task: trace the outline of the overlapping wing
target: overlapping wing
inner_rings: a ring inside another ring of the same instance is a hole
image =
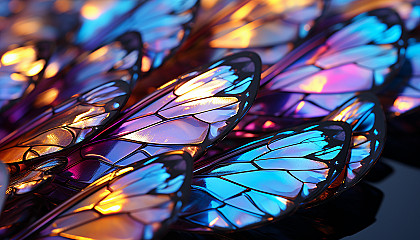
[[[307,118],[321,117],[327,115],[334,109],[353,96],[356,92],[365,91],[375,91],[386,85],[399,68],[401,63],[405,45],[405,36],[400,18],[396,13],[388,9],[382,9],[359,15],[348,21],[334,25],[316,36],[309,39],[289,54],[280,62],[273,66],[262,74],[263,85],[260,94],[255,103],[237,130],[247,130],[255,133],[276,130],[286,127],[296,119],[303,121]]]
[[[129,91],[129,85],[123,81],[119,80],[104,84],[83,94],[75,96],[62,104],[45,112],[35,119],[17,130],[4,139],[0,149],[0,159],[6,163],[14,165],[18,173],[20,168],[18,164],[26,163],[31,159],[54,153],[61,150],[69,148],[84,141],[91,138],[101,131],[104,127],[114,120],[116,116],[124,105],[128,97]]]
[[[2,112],[8,108],[14,103],[33,90],[44,70],[51,52],[49,43],[45,42],[40,42],[36,44],[30,43],[16,47],[16,45],[11,45],[7,51],[3,51],[1,55],[0,78],[0,83],[2,87],[0,89],[0,110]]]
[[[210,27],[210,31],[212,35],[209,40],[210,47],[214,49],[213,58],[219,58],[233,52],[237,52],[245,49],[256,52],[260,55],[264,64],[272,64],[278,61],[293,48],[293,44],[298,40],[306,36],[317,18],[321,15],[324,6],[324,2],[319,0],[299,1],[260,1],[250,0],[248,1],[219,1],[215,3],[211,1],[202,4],[205,10],[213,14],[205,19],[209,23],[203,27]],[[224,4],[224,8],[218,6]],[[217,13],[214,9],[220,9]]]
[[[38,237],[44,239],[154,239],[163,234],[170,223],[174,221],[188,194],[192,168],[192,159],[187,153],[177,151],[153,157],[148,159],[115,171],[96,181],[71,199],[60,205],[53,211],[29,227],[23,230],[15,239],[21,239]]]
[[[351,131],[347,123],[340,122],[323,122],[315,124],[302,126],[284,131],[255,141],[210,160],[194,170],[191,199],[187,206],[183,208],[178,226],[185,229],[202,231],[215,230],[221,230],[230,231],[254,226],[280,218],[295,210],[301,203],[309,201],[322,193],[336,178],[341,172],[345,166],[350,143]]]
[[[123,118],[112,127],[105,133],[94,141],[85,145],[69,157],[69,166],[63,174],[73,180],[88,182],[93,181],[106,172],[115,167],[122,167],[132,163],[140,158],[145,158],[173,150],[182,150],[188,152],[196,159],[208,148],[224,137],[239,121],[248,110],[254,100],[259,84],[260,69],[261,65],[257,55],[248,51],[230,56],[208,66],[182,76],[177,79],[166,84],[142,101],[127,110]]]
[[[370,1],[356,0],[345,1],[337,0],[330,0],[330,2],[328,10],[328,14],[333,15],[340,15],[346,18],[354,16],[363,12],[370,11],[375,9],[384,8],[388,7],[393,9],[398,12],[402,19],[404,20],[406,28],[409,30],[413,30],[420,22],[420,2],[417,0],[397,0],[393,1],[385,0],[368,0]]]
[[[76,43],[81,43],[86,49],[93,49],[104,42],[108,42],[119,35],[129,31],[135,31],[141,33],[144,43],[144,54],[143,59],[142,72],[146,72],[160,66],[165,59],[179,46],[189,33],[198,5],[198,0],[173,1],[169,0],[143,1],[131,0],[129,1],[118,1],[114,2],[106,1],[89,1],[85,3],[81,9],[81,27],[77,32],[75,38]],[[95,9],[95,12],[84,11],[83,10]],[[90,15],[96,13],[98,14],[93,16]]]
[[[325,121],[343,121],[349,123],[352,128],[352,142],[350,148],[350,156],[349,161],[346,166],[346,175],[342,184],[338,191],[340,192],[353,186],[365,176],[379,158],[385,143],[386,128],[385,123],[385,117],[378,99],[373,94],[365,93],[356,96],[345,103],[323,119]]]

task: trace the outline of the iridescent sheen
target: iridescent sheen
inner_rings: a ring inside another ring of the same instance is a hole
[[[147,159],[112,172],[94,182],[77,195],[60,205],[51,212],[18,234],[15,239],[33,238],[36,236],[43,239],[137,239],[155,239],[162,235],[170,223],[174,221],[188,194],[192,168],[192,159],[186,152],[174,151]]]
[[[167,58],[183,41],[189,34],[194,17],[197,10],[199,1],[195,0],[178,1],[166,0],[145,1],[129,0],[123,0],[121,1],[87,1],[81,8],[81,12],[80,19],[81,25],[75,35],[75,42],[82,45],[87,49],[93,49],[102,44],[110,41],[121,34],[132,31],[140,32],[144,42],[144,54],[143,59],[142,72],[147,72],[160,66]]]
[[[333,110],[355,95],[356,92],[365,91],[377,92],[384,86],[388,84],[402,63],[405,45],[405,36],[401,20],[396,13],[388,9],[382,9],[359,15],[350,20],[333,25],[315,36],[308,39],[280,61],[262,73],[262,87],[255,103],[231,136],[240,137],[257,135],[262,132],[270,132],[301,123],[314,118],[326,116]]]
[[[347,163],[346,176],[337,192],[340,192],[353,186],[363,178],[378,160],[383,148],[385,141],[385,134],[386,130],[384,114],[378,99],[373,94],[365,93],[356,96],[345,103],[323,119],[323,121],[343,121],[349,123],[352,128],[352,140],[349,162]]]
[[[119,80],[104,84],[87,92],[75,96],[58,106],[48,110],[3,139],[0,145],[0,159],[4,162],[15,166],[14,173],[18,173],[20,168],[19,163],[25,165],[31,159],[54,153],[58,151],[72,147],[93,137],[102,130],[104,126],[109,125],[115,118],[128,99],[129,85],[123,81]]]
[[[0,122],[2,126],[13,125],[15,128],[31,119],[36,117],[48,107],[54,107],[67,100],[74,95],[84,92],[113,80],[120,79],[130,84],[131,88],[138,79],[141,66],[142,43],[139,33],[130,32],[119,37],[112,42],[93,51],[84,52],[76,46],[70,45],[65,45],[57,49],[52,55],[38,79],[36,88],[3,114]]]
[[[384,0],[371,0],[367,1],[361,0],[330,0],[330,4],[327,13],[329,15],[339,15],[345,18],[351,17],[364,12],[382,8],[391,8],[395,10],[400,16],[403,20],[407,29],[412,30],[418,26],[420,22],[420,2],[417,0],[396,0],[392,1]]]
[[[196,32],[194,36],[203,35],[204,30],[211,32],[209,40],[209,45],[212,49],[212,60],[225,56],[230,53],[246,50],[254,51],[260,55],[264,64],[272,64],[278,61],[288,52],[293,48],[293,44],[298,40],[306,36],[314,24],[316,19],[321,16],[325,2],[318,0],[312,0],[298,1],[292,0],[258,1],[254,0],[240,1],[210,1],[208,0],[201,3],[202,7],[197,24],[200,30]]]
[[[181,218],[177,226],[183,229],[203,231],[218,230],[230,231],[255,226],[284,217],[298,208],[301,204],[317,197],[339,176],[345,165],[350,144],[351,131],[348,124],[341,122],[323,122],[319,123],[301,126],[265,137],[210,159],[196,163],[191,187],[192,191],[190,201],[187,206],[182,209]]]

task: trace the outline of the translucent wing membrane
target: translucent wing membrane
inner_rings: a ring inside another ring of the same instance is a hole
[[[329,6],[327,14],[331,15],[335,15],[339,14],[346,18],[359,14],[362,12],[370,11],[376,9],[388,7],[393,9],[398,12],[398,13],[404,21],[405,25],[408,30],[413,30],[420,22],[420,2],[417,0],[397,0],[393,1],[383,0],[372,0],[368,1],[358,0],[343,1],[339,0],[331,0]]]
[[[4,110],[11,106],[14,103],[33,90],[42,73],[45,68],[46,63],[51,52],[49,45],[51,43],[44,42],[36,44],[29,43],[18,47],[15,45],[11,45],[7,51],[3,51],[1,55],[0,78],[1,89],[0,90],[0,111]]]
[[[399,66],[403,48],[405,44],[402,22],[396,13],[388,9],[382,9],[359,15],[346,22],[336,24],[314,37],[309,39],[302,45],[288,55],[283,62],[278,63],[264,73],[264,90],[310,93],[345,93],[357,91],[372,90],[384,85],[389,78]]]
[[[209,160],[207,165],[202,163],[194,172],[191,188],[192,192],[190,202],[183,208],[178,226],[185,229],[202,231],[215,230],[223,230],[230,231],[250,227],[280,218],[292,212],[303,203],[311,200],[319,195],[332,183],[344,168],[350,143],[351,131],[348,124],[340,122],[324,122],[302,126],[271,135],[255,141]]]
[[[93,137],[114,119],[124,105],[128,97],[129,89],[128,84],[119,80],[104,84],[83,94],[78,95],[59,105],[45,112],[35,119],[17,130],[4,139],[0,149],[0,159],[5,162],[14,166],[13,172],[18,172],[20,168],[18,164],[27,163],[31,159],[54,153],[61,150],[66,149]]]
[[[397,76],[397,78],[399,81],[399,85],[394,87],[393,89],[389,89],[388,94],[394,98],[392,103],[385,102],[387,110],[391,116],[398,116],[411,111],[416,108],[420,106],[420,44],[418,39],[413,38],[409,39],[409,44],[406,55],[406,60],[403,67]]]
[[[246,49],[256,52],[261,56],[264,64],[273,64],[282,58],[285,54],[291,50],[295,41],[306,36],[316,19],[321,15],[323,8],[323,1],[316,0],[302,1],[259,1],[252,0],[248,1],[230,1],[232,2],[220,1],[217,3],[203,3],[204,9],[214,13],[208,20],[210,25],[212,34],[209,40],[210,47],[214,48],[214,58],[218,58],[230,52],[236,52]],[[219,9],[219,12],[215,12],[212,8]],[[210,9],[206,6],[212,5]],[[223,4],[224,8],[219,7]]]
[[[378,99],[372,94],[364,93],[356,96],[345,103],[322,120],[327,121],[343,121],[349,123],[352,128],[352,139],[349,162],[346,169],[346,175],[339,191],[344,190],[353,186],[363,178],[379,158],[383,148],[385,141],[386,128],[385,127],[385,117]]]
[[[162,63],[175,48],[179,46],[184,39],[189,33],[194,16],[197,9],[198,1],[194,0],[178,1],[165,0],[149,1],[125,0],[123,1],[89,1],[84,4],[81,10],[81,28],[77,31],[75,42],[82,44],[86,48],[90,49],[94,48],[104,42],[109,41],[121,34],[130,31],[140,32],[144,42],[144,53],[142,71],[146,72],[161,65]],[[88,11],[92,9],[95,11]]]
[[[323,32],[309,39],[289,54],[281,61],[267,70],[262,75],[263,86],[256,101],[245,118],[238,126],[236,136],[243,136],[247,133],[256,134],[263,132],[271,132],[311,119],[325,116],[360,91],[371,91],[376,92],[388,83],[391,78],[399,69],[405,45],[405,35],[401,21],[396,13],[387,9],[383,9],[362,14],[348,21],[334,25]]]
[[[188,154],[180,151],[163,154],[112,172],[93,183],[74,197],[60,205],[50,213],[22,232],[16,239],[33,238],[37,236],[42,239],[154,239],[163,234],[170,223],[174,221],[185,199],[188,194],[192,168],[192,160]]]
[[[11,125],[15,128],[30,119],[37,116],[48,107],[57,105],[65,101],[74,95],[87,91],[100,85],[116,79],[119,79],[128,82],[132,87],[139,77],[141,65],[142,43],[140,35],[134,32],[130,32],[119,37],[114,41],[95,50],[90,52],[81,51],[78,47],[71,45],[66,45],[57,49],[53,54],[46,65],[42,79],[38,79],[39,83],[34,91],[13,107],[6,111],[2,120],[1,125],[4,127]]]

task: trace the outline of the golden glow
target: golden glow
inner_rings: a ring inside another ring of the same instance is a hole
[[[18,73],[12,73],[10,76],[12,80],[17,81],[26,81],[28,80],[25,76]]]
[[[219,0],[201,0],[200,3],[200,7],[202,7],[204,9],[210,9],[215,6],[218,1]]]
[[[263,20],[259,19],[254,21],[240,27],[222,36],[211,41],[210,42],[210,46],[214,48],[245,48],[249,47],[251,40],[251,39],[254,35],[253,30],[259,27],[264,23]]]
[[[156,89],[158,90],[162,89],[172,84],[178,80],[176,79],[174,79],[164,84],[158,88]]]
[[[109,206],[105,207],[97,206],[94,208],[100,212],[100,213],[105,214],[115,213],[120,211],[122,207],[122,205],[118,205],[118,204],[116,205]]]
[[[19,189],[23,189],[32,187],[38,184],[38,182],[36,181],[31,181],[29,182],[21,183],[17,185],[14,186],[14,188]]]
[[[295,112],[296,112],[300,111],[303,107],[305,103],[304,101],[301,101],[298,105]]]
[[[134,170],[134,168],[132,167],[129,167],[122,169],[117,172],[116,171],[116,176],[118,176],[127,172]]]
[[[217,79],[212,81],[205,84],[196,83],[197,87],[191,86],[195,88],[191,91],[175,99],[175,102],[182,102],[186,100],[189,100],[198,98],[202,98],[211,96],[220,91],[224,88],[227,87],[228,81],[226,80],[221,79]],[[219,99],[224,99],[222,98],[216,98]]]
[[[91,3],[88,3],[84,5],[81,10],[81,15],[85,18],[91,20],[97,19],[101,14],[101,9],[97,8],[99,7]]]
[[[415,104],[412,98],[403,96],[400,96],[394,101],[393,106],[399,113],[404,112],[413,108],[414,104]]]
[[[36,52],[33,47],[21,47],[9,51],[4,54],[1,58],[1,63],[6,66],[18,63],[22,61],[28,62],[28,61],[32,62],[36,57]]]
[[[212,227],[219,219],[219,217],[217,217],[209,223],[209,226]]]
[[[245,5],[243,6],[231,15],[231,19],[234,20],[239,20],[247,17],[250,13],[256,6],[257,5],[257,1],[250,1]]]
[[[51,88],[39,94],[35,100],[34,105],[37,107],[41,107],[49,105],[54,102],[54,100],[58,97],[59,91],[59,90],[55,88]]]
[[[199,148],[200,147],[191,146],[189,147],[184,147],[182,150],[190,154],[192,158],[193,157],[194,157],[197,152],[198,152]]]
[[[59,233],[59,236],[61,236],[68,239],[79,240],[94,240],[93,238],[83,237],[75,235],[62,232],[60,232],[64,229],[59,229],[60,231],[55,234]],[[56,230],[55,228],[53,231]]]
[[[19,65],[17,68],[17,70],[21,71],[24,74],[28,76],[33,76],[39,73],[43,68],[45,64],[45,60],[42,59],[35,62],[31,63],[27,65],[26,66],[22,64],[22,67],[19,63]]]
[[[40,31],[43,25],[41,19],[33,18],[29,19],[27,19],[14,23],[11,28],[13,32],[17,35],[27,35],[35,33]]]
[[[72,1],[70,0],[56,0],[54,3],[54,8],[58,11],[63,13],[71,10],[72,6]]]
[[[108,45],[100,48],[88,55],[88,60],[93,62],[94,61],[95,61],[104,56],[108,53],[109,49]]]
[[[119,212],[127,201],[126,197],[122,192],[122,190],[113,193],[112,192],[112,197],[109,197],[110,195],[99,203],[99,205],[95,206],[96,210],[103,214],[107,214]]]
[[[92,204],[85,206],[79,208],[73,211],[74,213],[83,211],[88,210],[94,209],[93,208],[94,206],[93,202]]]
[[[90,109],[86,112],[84,112],[80,114],[79,114],[74,118],[73,123],[79,122],[81,119],[86,117],[90,115],[88,114],[90,114],[96,110],[93,108],[92,108]]]
[[[50,78],[56,75],[59,70],[59,66],[60,67],[58,63],[57,62],[53,62],[47,66],[45,73],[45,78]]]
[[[220,68],[215,68],[208,71],[197,76],[183,84],[178,88],[176,89],[174,93],[179,96],[184,94],[204,84],[203,80],[212,76]]]
[[[271,128],[275,126],[275,123],[269,120],[267,121],[263,124],[263,128]]]
[[[325,76],[319,75],[317,76],[316,76],[308,83],[304,84],[304,83],[299,85],[299,87],[303,90],[310,92],[314,92],[321,93],[324,87],[327,82],[327,78]]]
[[[150,70],[152,63],[151,59],[149,57],[145,56],[143,56],[142,59],[142,63],[141,70],[142,72],[146,72]]]
[[[109,173],[111,174],[108,174],[101,178],[97,180],[88,186],[97,186],[107,182],[111,180],[112,178],[113,180],[114,173]]]

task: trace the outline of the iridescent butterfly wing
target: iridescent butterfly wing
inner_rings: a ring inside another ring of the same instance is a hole
[[[375,9],[384,8],[391,8],[395,10],[400,15],[404,22],[407,29],[411,31],[420,24],[420,2],[417,0],[397,0],[393,1],[383,0],[372,0],[368,1],[358,0],[343,1],[339,0],[331,0],[328,9],[327,14],[337,17],[338,14],[342,18],[346,18],[354,16],[363,12],[370,11]]]
[[[211,49],[211,59],[216,59],[224,56],[230,53],[246,50],[257,52],[261,56],[263,64],[272,64],[278,61],[288,52],[292,49],[295,42],[300,39],[306,36],[318,17],[321,15],[324,8],[324,2],[319,0],[299,1],[290,0],[284,1],[264,1],[248,0],[246,1],[207,1],[202,3],[205,10],[203,13],[207,18],[201,21],[206,21],[191,38],[186,45],[197,45],[196,40],[204,35],[212,34],[205,42]]]
[[[177,227],[184,229],[199,231],[208,231],[212,230],[231,231],[255,226],[278,219],[291,213],[303,203],[309,201],[318,196],[339,176],[346,163],[351,137],[351,131],[349,125],[343,122],[322,122],[314,124],[306,125],[286,130],[282,132],[267,136],[226,153],[203,162],[195,168],[191,187],[192,191],[189,203],[182,211]]]
[[[0,148],[0,158],[12,167],[11,173],[17,173],[28,164],[32,164],[34,159],[38,162],[43,160],[39,158],[74,146],[93,137],[114,120],[128,98],[129,90],[128,84],[121,80],[117,80],[104,84],[85,93],[77,95],[58,106],[50,109],[3,139]]]
[[[123,117],[115,124],[89,144],[87,144],[69,156],[69,167],[61,175],[68,181],[92,182],[105,172],[117,167],[122,167],[132,163],[140,158],[145,158],[173,150],[182,150],[188,152],[196,159],[233,129],[250,107],[256,95],[259,84],[261,63],[257,55],[249,52],[243,52],[228,57],[184,75],[166,84],[144,99],[126,111]]]
[[[174,221],[188,194],[192,168],[192,159],[186,152],[177,151],[159,155],[112,172],[93,183],[77,195],[62,204],[37,222],[22,230],[14,239],[22,239],[38,237],[44,239],[155,239],[162,235],[170,224]]]
[[[376,96],[370,93],[365,93],[356,95],[323,119],[323,121],[341,121],[349,123],[352,129],[351,141],[349,157],[349,161],[346,165],[346,167],[341,176],[336,181],[336,183],[317,200],[321,200],[339,193],[353,186],[361,180],[369,171],[374,165],[379,158],[385,143],[386,128],[385,123],[385,116],[378,100]]]
[[[131,31],[141,32],[144,43],[144,54],[143,59],[142,72],[147,72],[161,65],[164,60],[179,46],[188,35],[198,7],[198,0],[177,1],[167,0],[145,1],[129,0],[131,1],[101,2],[103,1],[91,1],[84,3],[81,9],[81,27],[77,32],[75,38],[75,42],[82,45],[88,49],[92,49],[104,42],[108,42],[124,32]],[[94,8],[94,12],[88,11]]]
[[[3,112],[14,104],[26,95],[33,91],[34,87],[39,81],[51,52],[50,42],[28,43],[17,47],[14,45],[9,46],[8,50],[3,51],[1,55],[0,78],[1,89],[0,90],[0,112]],[[7,115],[3,114],[2,117]]]
[[[4,121],[0,123],[3,126],[13,126],[14,128],[37,116],[44,110],[49,107],[53,107],[65,101],[74,95],[87,91],[100,85],[116,79],[120,79],[127,82],[132,87],[139,77],[141,65],[142,43],[140,35],[134,32],[130,32],[122,35],[110,43],[90,52],[81,51],[77,46],[69,45],[60,46],[51,57],[45,68],[43,78],[32,93],[6,112]]]
[[[289,54],[281,61],[267,70],[262,75],[262,87],[255,103],[238,127],[237,136],[243,136],[247,133],[256,134],[273,131],[314,118],[326,116],[337,107],[355,95],[356,92],[365,91],[376,92],[389,82],[400,66],[403,56],[405,44],[405,36],[400,18],[396,13],[388,9],[382,9],[359,15],[346,22],[334,25],[323,32],[309,39]]]

